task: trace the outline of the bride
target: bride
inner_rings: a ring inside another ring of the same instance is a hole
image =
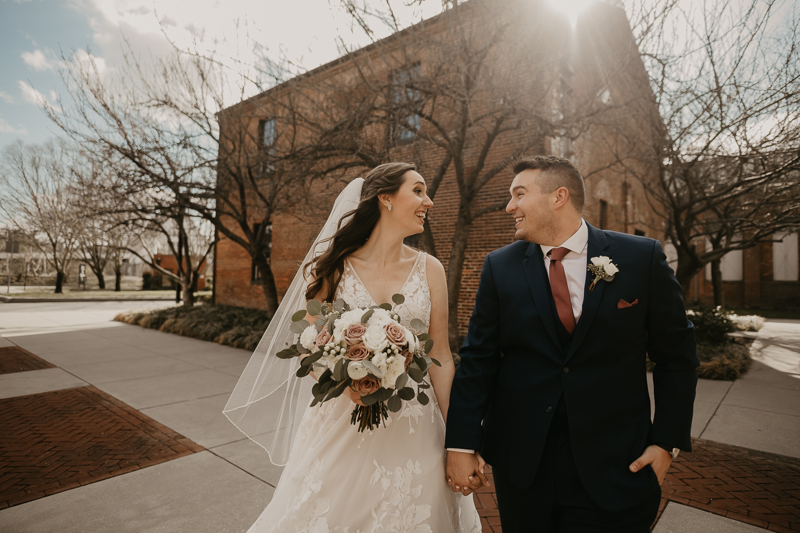
[[[444,433],[454,366],[448,346],[447,290],[444,270],[439,260],[402,244],[405,237],[422,232],[426,213],[434,205],[426,193],[426,182],[411,163],[387,163],[350,183],[337,199],[328,221],[306,257],[306,266],[296,276],[223,412],[248,436],[268,450],[273,463],[286,466],[270,503],[248,532],[369,533],[376,532],[451,533],[478,533],[482,527],[472,498],[450,490],[445,479]],[[407,328],[413,318],[422,319],[435,343],[430,355],[441,362],[441,366],[429,369],[434,395],[427,405],[420,404],[415,397],[377,429],[360,434],[350,420],[354,405],[361,397],[351,389],[335,399],[310,408],[312,378],[297,379],[298,358],[280,359],[273,354],[295,340],[289,329],[292,314],[310,299],[332,302],[341,297],[352,307],[368,307],[390,301],[395,293],[402,293],[406,300],[396,308]]]

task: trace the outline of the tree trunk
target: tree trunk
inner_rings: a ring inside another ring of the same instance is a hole
[[[192,285],[192,271],[185,273],[182,277],[182,282],[177,285],[176,294],[176,304],[182,300],[184,307],[192,307],[194,304],[194,294],[191,289]]]
[[[176,282],[175,291],[175,302],[179,304],[182,300],[181,293],[182,284]],[[185,304],[185,298],[184,300],[184,306]],[[188,306],[191,307],[191,305]]]
[[[93,269],[94,273],[96,276],[98,280],[99,289],[101,290],[105,290],[106,288],[104,273],[101,271],[97,271]]]
[[[460,292],[463,270],[463,264],[465,259],[468,240],[471,229],[471,223],[467,214],[467,209],[462,201],[455,229],[447,270],[449,343],[451,352],[457,353],[460,349],[459,342],[459,327],[458,312]]]
[[[55,294],[62,294],[63,292],[64,273],[61,270],[57,271],[56,280]]]
[[[678,248],[678,265],[676,271],[676,279],[684,290],[687,290],[690,286],[691,280],[696,274],[702,270],[703,265],[685,253],[682,254],[680,248]]]
[[[421,250],[433,256],[433,257],[437,257],[436,249],[430,222],[426,220],[424,227],[423,233],[419,235],[418,245]]]
[[[121,270],[117,269],[115,271],[115,287],[114,291],[116,292],[120,292],[121,290],[121,276],[122,278]]]
[[[721,260],[716,260],[711,262],[711,269],[713,292],[714,306],[719,307],[724,306],[724,298],[721,268]]]
[[[190,289],[188,290],[184,290],[183,293],[183,306],[186,307],[193,307],[194,303],[194,295],[193,291]]]
[[[278,307],[278,295],[274,276],[271,270],[270,265],[266,258],[263,254],[258,254],[253,258],[260,274],[261,283],[266,305],[266,311],[269,319],[271,319]],[[303,268],[304,264],[299,267]]]

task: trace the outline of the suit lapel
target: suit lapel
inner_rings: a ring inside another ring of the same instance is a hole
[[[581,317],[577,324],[567,356],[568,360],[580,345],[589,329],[596,315],[602,297],[606,282],[600,281],[590,292],[589,287],[593,279],[592,274],[587,271],[584,289],[584,297]],[[587,257],[587,269],[592,257],[603,255],[608,246],[606,238],[603,232],[586,223],[589,231]]]
[[[541,248],[538,244],[531,243],[526,253],[526,258],[523,262],[523,266],[532,295],[536,306],[548,332],[557,346],[561,347],[561,342],[558,337],[550,303],[550,297],[548,291],[549,283],[549,279],[544,267],[543,256]]]

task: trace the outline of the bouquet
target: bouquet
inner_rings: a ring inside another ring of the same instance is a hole
[[[431,387],[426,379],[431,364],[442,365],[428,355],[433,347],[433,341],[425,331],[425,323],[415,317],[410,323],[411,330],[400,324],[400,317],[391,304],[386,303],[368,308],[350,308],[344,300],[338,299],[332,304],[311,299],[306,306],[292,315],[291,331],[299,336],[296,343],[276,354],[280,358],[301,357],[297,376],[306,377],[313,371],[318,379],[312,390],[314,398],[311,406],[337,398],[348,387],[360,395],[363,405],[356,405],[351,415],[351,423],[358,426],[358,431],[373,430],[388,418],[390,412],[401,411],[403,401],[409,401],[416,397],[423,406],[430,401],[425,391]],[[401,294],[395,294],[391,299],[397,307],[405,301]],[[305,319],[308,314],[315,320],[312,325]],[[417,390],[411,385],[410,380],[417,384]]]

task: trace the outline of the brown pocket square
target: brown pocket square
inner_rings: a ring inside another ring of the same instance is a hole
[[[638,304],[638,299],[635,299],[633,302],[629,303],[623,299],[620,299],[617,305],[618,310],[619,309],[632,307]]]

